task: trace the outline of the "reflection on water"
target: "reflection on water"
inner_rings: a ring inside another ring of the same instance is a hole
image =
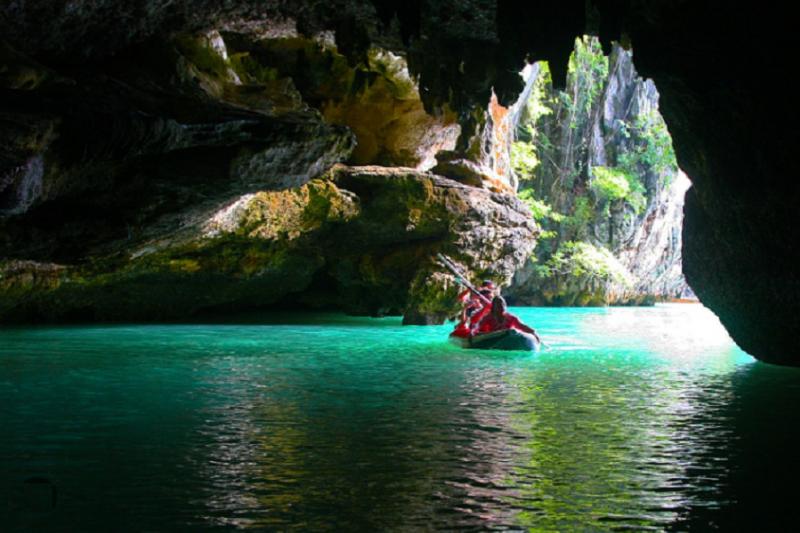
[[[530,372],[518,376],[521,407],[516,418],[522,432],[530,437],[526,443],[527,461],[514,471],[514,478],[526,500],[539,502],[519,521],[524,524],[563,530],[579,527],[602,527],[605,522],[637,528],[648,525],[663,526],[674,521],[682,510],[699,501],[715,506],[725,505],[724,490],[728,468],[726,463],[731,432],[728,420],[717,417],[716,409],[731,400],[730,385],[714,376],[693,376],[677,369],[650,367],[646,373],[639,367],[607,368],[601,381],[590,364],[576,364],[550,369],[545,373]],[[689,470],[706,472],[703,486],[695,485],[687,476]]]
[[[800,372],[756,363],[735,347],[712,315],[699,306],[659,306],[647,309],[520,309],[520,314],[539,329],[551,346],[539,355],[464,351],[445,344],[447,328],[401,327],[396,319],[370,320],[325,316],[273,325],[249,324],[30,328],[0,330],[0,419],[5,435],[0,444],[0,507],[11,510],[3,529],[154,530],[195,528],[410,529],[496,528],[558,530],[657,529],[698,530],[747,524],[784,526],[792,523],[792,499],[773,485],[799,473],[790,454],[791,431],[800,421],[793,408],[800,393]],[[59,490],[56,507],[38,506],[24,481],[33,475],[49,480]]]

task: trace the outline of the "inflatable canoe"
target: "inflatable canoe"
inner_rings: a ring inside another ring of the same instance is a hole
[[[533,335],[517,330],[512,328],[468,337],[457,335],[455,331],[449,338],[450,342],[464,348],[498,350],[535,351],[539,349],[539,343]]]

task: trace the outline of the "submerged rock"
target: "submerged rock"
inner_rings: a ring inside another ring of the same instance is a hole
[[[336,166],[328,173],[296,189],[247,194],[202,221],[130,247],[121,255],[94,257],[88,265],[57,266],[15,262],[2,266],[2,320],[162,320],[192,316],[205,312],[293,306],[342,309],[350,313],[371,315],[404,314],[404,323],[440,323],[455,311],[456,286],[453,276],[435,262],[436,253],[445,252],[469,273],[506,283],[534,246],[538,230],[514,196],[496,194],[412,169]]]

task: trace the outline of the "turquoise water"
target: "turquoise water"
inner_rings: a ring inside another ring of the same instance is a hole
[[[794,523],[794,499],[779,484],[796,478],[793,427],[799,427],[800,371],[757,363],[733,344],[712,313],[697,305],[660,305],[653,308],[566,309],[515,309],[524,320],[534,325],[550,346],[538,354],[467,351],[446,344],[447,327],[401,327],[399,319],[362,319],[331,315],[291,315],[276,323],[274,315],[224,324],[63,326],[0,329],[0,504],[1,530],[155,531],[210,528],[335,530],[505,529],[568,530],[655,529],[700,530],[746,524],[780,526]]]

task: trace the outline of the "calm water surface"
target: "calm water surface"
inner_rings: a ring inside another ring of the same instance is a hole
[[[245,324],[158,325],[10,328],[0,330],[0,530],[158,531],[187,529],[418,530],[435,529],[632,530],[701,530],[738,527],[789,527],[795,523],[795,497],[780,484],[799,480],[794,429],[800,426],[800,371],[757,363],[733,344],[712,314],[698,305],[661,305],[654,308],[566,309],[516,309],[521,318],[535,325],[550,346],[539,354],[465,351],[446,344],[447,327],[401,327],[398,319],[359,319],[330,315],[298,315],[269,326],[252,319]]]

